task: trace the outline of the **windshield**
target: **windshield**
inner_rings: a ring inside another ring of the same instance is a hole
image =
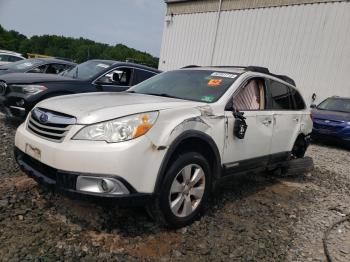
[[[153,77],[129,89],[129,92],[178,98],[180,99],[211,103],[217,101],[227,90],[234,82],[237,78],[237,74],[204,70],[178,70],[174,71],[166,72]]]
[[[316,109],[325,110],[333,111],[350,113],[350,99],[332,98],[328,98],[320,104]]]
[[[67,71],[64,71],[61,75],[68,77],[70,77],[80,79],[88,79],[98,74],[102,71],[110,67],[112,64],[111,62],[103,61],[95,61],[91,60],[78,65]]]
[[[22,71],[22,70],[24,71],[42,63],[42,61],[37,59],[25,59],[27,60],[22,60],[8,64],[5,65],[0,68],[2,69],[6,69]]]

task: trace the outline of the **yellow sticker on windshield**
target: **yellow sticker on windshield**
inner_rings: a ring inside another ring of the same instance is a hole
[[[222,81],[222,79],[211,79],[210,81],[209,79],[208,86],[212,87],[216,87],[221,85]]]

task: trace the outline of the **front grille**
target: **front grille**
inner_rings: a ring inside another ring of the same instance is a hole
[[[27,124],[27,129],[31,132],[41,137],[51,141],[58,142],[62,142],[69,131],[71,127],[71,125],[75,123],[75,118],[66,116],[59,113],[54,112],[36,108],[32,112],[29,117]],[[41,117],[44,115],[46,117]]]
[[[0,82],[0,95],[4,95],[6,92],[7,84],[5,82],[1,81]]]

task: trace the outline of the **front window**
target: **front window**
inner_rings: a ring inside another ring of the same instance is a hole
[[[107,85],[129,86],[131,86],[131,82],[133,69],[131,68],[126,68],[122,67],[124,68],[118,68],[112,71],[107,73],[98,79],[97,82],[98,84]]]
[[[217,101],[229,88],[237,78],[238,74],[206,70],[178,70],[174,71],[166,72],[153,77],[129,89],[129,92],[161,96],[170,97],[194,101],[211,103]]]
[[[233,107],[237,110],[241,111],[250,110],[257,110],[264,109],[265,107],[265,92],[264,83],[262,80],[258,79],[252,79],[248,81],[248,82],[244,87],[240,89],[233,99]]]
[[[62,75],[68,77],[80,79],[89,79],[97,75],[108,68],[112,65],[112,62],[91,60],[78,65],[69,70],[63,72]]]
[[[320,104],[317,108],[317,109],[324,110],[341,112],[350,113],[350,99],[332,98],[328,98]]]

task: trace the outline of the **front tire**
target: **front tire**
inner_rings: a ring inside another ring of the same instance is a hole
[[[180,154],[170,165],[166,172],[161,188],[159,196],[156,200],[152,208],[149,209],[153,218],[165,226],[173,228],[177,228],[185,226],[192,223],[196,219],[200,217],[203,212],[205,204],[207,201],[210,190],[211,182],[211,170],[208,161],[200,154],[196,152],[185,152],[187,153]]]

